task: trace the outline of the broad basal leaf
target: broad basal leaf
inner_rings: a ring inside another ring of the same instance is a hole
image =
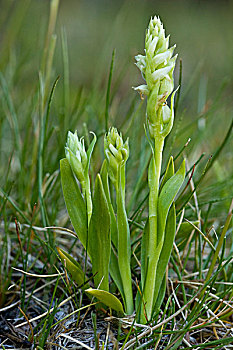
[[[113,280],[120,292],[123,298],[124,298],[123,287],[120,273],[118,263],[118,259],[115,252],[114,253],[113,249],[117,250],[118,243],[117,230],[117,225],[116,218],[111,201],[109,186],[107,167],[106,159],[105,159],[102,165],[100,173],[104,190],[106,198],[108,205],[108,209],[110,216],[110,224],[111,240],[114,247],[112,247],[111,251],[110,264],[109,266],[110,274]]]
[[[83,271],[77,261],[61,248],[57,248],[59,254],[67,269],[71,275],[73,280],[79,285],[79,286],[84,284],[87,279]],[[85,285],[85,287],[89,286],[89,284]]]
[[[200,222],[198,220],[194,221],[186,222],[186,221],[181,223],[179,230],[176,237],[179,238],[181,238],[188,239],[192,231],[195,229],[193,225],[198,226]]]
[[[123,306],[119,299],[115,296],[107,291],[94,289],[90,288],[91,289],[86,289],[85,292],[90,294],[95,297],[104,304],[114,310],[122,314],[124,314]]]
[[[61,182],[62,183],[63,195],[65,200],[66,206],[70,219],[75,230],[82,244],[86,249],[87,237],[87,217],[85,204],[78,185],[74,176],[71,168],[67,159],[63,158],[60,162]]]
[[[168,163],[165,173],[161,182],[159,190],[161,194],[161,191],[166,182],[174,175],[174,166],[173,157],[171,156]]]
[[[163,239],[163,235],[165,230],[166,222],[167,217],[169,209],[184,180],[185,176],[185,161],[183,161],[178,171],[165,183],[161,192],[159,196],[158,205],[158,243],[159,245],[161,239]]]
[[[108,290],[109,288],[108,280],[109,276],[109,267],[111,248],[110,225],[110,217],[108,209],[108,206],[101,179],[99,173],[96,178],[95,185],[95,190],[93,200],[93,210],[90,222],[89,230],[88,235],[88,249],[90,253],[92,264],[92,271],[95,276],[94,277],[95,287],[99,286],[100,281],[101,283],[101,289]]]

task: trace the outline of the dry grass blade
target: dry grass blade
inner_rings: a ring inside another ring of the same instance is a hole
[[[42,314],[29,320],[31,322],[38,320],[49,314],[54,311],[54,307],[49,310],[50,311],[45,312]],[[75,294],[74,294],[69,297],[65,299],[65,300],[58,304],[57,308],[59,308],[69,301],[73,299],[75,296]],[[18,325],[17,323],[16,328],[21,327],[27,324],[29,322],[24,322],[19,324]],[[80,311],[89,307],[91,305],[87,305],[82,307],[77,310],[76,311],[76,312]]]
[[[58,336],[60,337],[64,337],[70,340],[75,343],[79,344],[80,345],[84,348],[90,350],[95,350],[91,348],[82,342],[74,338],[73,338],[70,336],[63,333]]]
[[[192,225],[194,229],[200,233],[203,238],[210,246],[215,253],[215,248],[211,242],[204,234],[197,226],[187,219],[184,220],[186,221],[191,225]]]
[[[43,278],[56,277],[64,275],[65,273],[52,274],[44,275],[33,274],[22,270],[14,267],[11,268],[22,273],[29,276],[34,277]]]
[[[69,229],[61,227],[53,226],[48,226],[43,229],[52,229],[59,233],[64,234],[69,234],[77,238],[78,238],[78,235],[73,231]]]
[[[18,307],[20,311],[25,318],[29,326],[31,333],[32,342],[31,340],[32,344],[33,342],[34,334],[32,326],[27,316],[23,310],[19,307]]]

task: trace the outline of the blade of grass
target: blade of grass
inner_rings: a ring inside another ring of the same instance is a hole
[[[70,101],[69,103],[70,98],[70,94],[69,75],[69,60],[68,49],[67,36],[65,28],[63,28],[61,33],[62,45],[63,64],[64,78],[64,104],[64,130],[67,131],[68,127],[68,122],[69,122],[68,118],[69,114],[69,109]]]
[[[15,42],[18,38],[18,34],[19,32],[25,16],[29,7],[31,0],[22,0],[24,1],[14,3],[14,6],[9,7],[8,16],[8,24],[7,29],[3,30],[3,28],[0,29],[2,29],[3,37],[3,42],[1,46],[1,53],[2,51],[1,60],[1,69],[6,63],[7,65],[7,61],[9,58],[9,54],[11,50],[14,46]],[[6,6],[5,2],[4,1],[4,6]],[[1,11],[3,10],[1,7]]]
[[[44,200],[43,195],[43,163],[44,149],[44,145],[46,133],[46,128],[47,120],[49,116],[50,112],[51,104],[55,89],[59,79],[59,77],[58,76],[54,83],[50,94],[47,106],[47,110],[45,114],[41,116],[40,132],[39,139],[38,161],[38,188],[40,204],[40,208],[41,212],[42,220],[44,226],[50,226],[48,222]],[[54,246],[53,241],[48,240],[52,244],[52,248]],[[53,235],[49,235],[50,238]]]
[[[47,65],[48,55],[49,47],[50,49],[51,39],[52,37],[55,29],[57,18],[58,11],[59,5],[59,0],[51,0],[50,5],[50,12],[49,16],[48,27],[45,42],[43,55],[41,63],[41,68],[42,74],[45,74],[46,67]]]
[[[31,225],[31,221],[28,219],[24,213],[15,202],[1,187],[0,190],[1,194],[2,192],[3,197],[5,197],[13,207],[20,215],[25,221],[28,225]]]
[[[214,155],[213,155],[211,160],[207,167],[206,172],[208,172],[213,165],[216,160],[219,156],[223,149],[229,139],[230,138],[233,127],[233,118],[231,122],[231,123],[226,134],[226,135],[221,144],[215,152]]]
[[[17,115],[14,106],[8,87],[7,83],[2,73],[0,71],[0,81],[2,89],[5,102],[9,111],[9,113],[8,114],[6,110],[6,115],[9,116],[10,121],[9,119],[10,124],[12,124],[12,130],[14,134],[15,140],[15,145],[19,159],[20,161],[21,141],[19,129],[19,125]]]
[[[208,281],[210,278],[214,270],[215,266],[216,263],[219,256],[220,250],[221,249],[224,242],[225,236],[231,221],[232,216],[233,204],[233,200],[232,200],[227,217],[226,221],[224,226],[220,237],[218,243],[213,257],[211,261],[211,264],[208,270],[205,281]],[[206,291],[205,290],[204,288],[202,294]]]
[[[112,53],[112,57],[111,62],[109,74],[108,83],[106,96],[105,111],[105,130],[107,133],[109,126],[109,112],[110,96],[110,92],[112,79],[113,69],[115,59],[115,55],[116,51],[115,48]]]

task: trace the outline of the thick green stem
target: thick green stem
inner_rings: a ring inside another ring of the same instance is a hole
[[[125,189],[121,187],[125,182],[125,167],[119,165],[118,170],[118,182],[116,187],[117,203],[117,218],[118,240],[118,263],[122,281],[124,294],[126,313],[128,314],[132,314],[134,310],[133,299],[132,287],[131,272],[130,262],[131,258],[131,251],[130,234],[126,212],[125,207],[124,195]]]
[[[144,288],[144,300],[146,307],[146,314],[149,321],[152,315],[153,309],[153,302],[154,292],[156,287],[155,285],[157,266],[158,261],[159,257],[156,250],[157,246],[158,224],[158,209],[157,211],[158,203],[159,185],[161,170],[162,158],[162,154],[164,142],[164,139],[159,133],[155,139],[155,145],[154,154],[152,159],[150,165],[148,173],[149,195],[149,231],[148,246],[147,257],[148,261],[147,265],[146,278]],[[143,309],[142,311],[141,318],[144,319]]]

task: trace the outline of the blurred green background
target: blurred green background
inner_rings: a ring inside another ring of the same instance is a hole
[[[88,129],[102,135],[105,129],[104,122],[106,91],[112,52],[116,48],[109,113],[110,124],[122,128],[123,134],[130,137],[132,153],[129,168],[137,169],[138,165],[136,158],[141,151],[139,146],[144,134],[145,102],[142,104],[138,95],[131,87],[144,83],[134,61],[134,56],[139,53],[143,53],[145,30],[152,15],[159,15],[163,21],[167,34],[171,34],[170,45],[177,44],[175,52],[179,54],[175,74],[176,86],[179,80],[179,60],[182,60],[182,80],[180,101],[173,132],[165,147],[175,155],[188,139],[192,139],[186,151],[190,166],[205,152],[205,156],[194,174],[194,179],[199,177],[210,155],[215,153],[229,129],[233,113],[233,1],[164,0],[160,1],[138,0],[60,0],[59,9],[55,32],[57,37],[49,88],[59,74],[60,79],[56,88],[47,127],[46,151],[44,153],[44,176],[47,172],[51,174],[59,168],[59,159],[64,157],[64,146],[68,129],[78,129],[80,136],[83,132],[83,121],[87,124]],[[32,152],[38,134],[37,123],[39,114],[37,105],[38,95],[39,73],[41,69],[49,18],[50,0],[0,0],[0,70],[6,82],[1,84],[0,129],[1,164],[0,169],[2,181],[1,186],[7,188],[4,176],[14,183],[18,183],[18,192],[13,190],[14,197],[26,207],[25,201],[32,204],[38,199],[36,190],[30,198],[30,190],[36,186],[36,180],[33,176],[33,161],[36,162],[36,146]],[[230,189],[232,182],[232,137],[223,150],[200,192],[203,203],[213,196],[217,199],[226,197],[227,201],[222,208],[224,216],[229,203]],[[15,151],[15,129],[14,112],[23,146],[20,161]],[[62,35],[67,38],[68,58],[69,64],[64,67],[64,49],[62,53]],[[64,69],[69,70],[69,87],[64,94]],[[100,155],[94,165],[97,171],[104,151],[96,150]],[[12,107],[4,94],[6,87],[11,99]],[[61,196],[60,186],[56,196]],[[10,172],[7,167],[10,161]]]
[[[233,32],[233,2],[223,0],[219,1],[177,0],[168,1],[130,0],[126,1],[100,0],[96,1],[90,0],[61,0],[60,5],[56,30],[58,37],[54,66],[57,74],[62,75],[61,38],[61,29],[65,28],[67,35],[70,60],[70,74],[72,87],[79,85],[91,86],[97,79],[104,80],[108,72],[112,50],[116,48],[116,62],[115,67],[117,71],[125,70],[121,84],[121,91],[127,93],[132,85],[137,85],[140,80],[140,74],[134,66],[134,56],[143,51],[144,43],[144,35],[150,16],[155,14],[160,16],[166,28],[166,32],[171,34],[171,44],[177,43],[176,51],[183,62],[183,89],[186,89],[195,71],[199,70],[200,75],[196,87],[203,85],[207,91],[207,99],[212,98],[224,78],[232,79],[233,71],[233,46],[232,42]],[[46,0],[1,0],[0,4],[1,36],[1,62],[12,49],[19,64],[23,66],[25,75],[21,74],[22,81],[18,82],[25,88],[37,79],[39,64],[43,50],[45,33],[47,28],[50,1]],[[192,90],[192,100],[197,96],[197,89]],[[197,110],[197,103],[192,102],[190,107]]]

